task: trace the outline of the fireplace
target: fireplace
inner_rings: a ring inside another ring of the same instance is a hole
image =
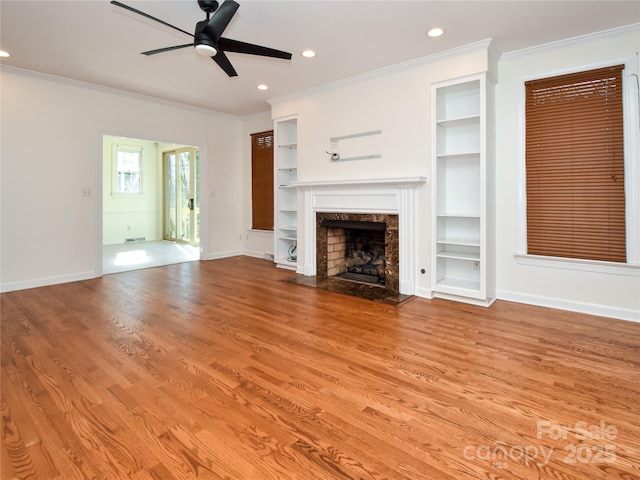
[[[351,282],[338,281],[327,277],[326,242],[326,227],[321,227],[319,222],[326,218],[330,219],[338,214],[342,220],[385,222],[385,280],[384,291],[397,292],[401,295],[416,295],[416,251],[415,246],[416,190],[426,183],[426,177],[408,177],[364,180],[338,180],[298,181],[291,183],[300,189],[298,216],[301,228],[298,232],[298,267],[297,272],[321,282],[328,280],[333,283],[353,285],[377,291],[381,289]],[[430,292],[422,290],[421,294],[426,297],[430,296]]]
[[[392,292],[399,292],[399,260],[398,215],[380,214],[362,214],[338,212],[317,212],[316,217],[316,275],[320,278],[336,277],[345,280],[377,285]]]

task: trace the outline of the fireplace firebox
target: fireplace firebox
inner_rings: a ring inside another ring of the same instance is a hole
[[[317,212],[316,217],[316,233],[317,277],[322,278],[332,277],[380,286],[393,292],[399,292],[399,267],[398,216],[383,214],[325,213]]]

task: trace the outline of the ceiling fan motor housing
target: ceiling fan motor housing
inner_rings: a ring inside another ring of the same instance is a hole
[[[206,34],[203,30],[208,23],[208,20],[204,20],[197,23],[196,26],[194,36],[194,46],[197,52],[207,56],[214,56],[218,50],[218,46],[211,37]],[[215,49],[215,53],[210,50]],[[200,46],[205,48],[197,48]]]
[[[200,8],[208,14],[212,13],[217,9],[219,5],[218,1],[214,0],[198,0],[198,4]]]

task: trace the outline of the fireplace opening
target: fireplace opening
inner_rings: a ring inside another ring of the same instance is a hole
[[[326,222],[323,226],[327,226],[327,253],[328,257],[327,266],[327,275],[349,280],[385,286],[385,244],[384,231],[387,224],[368,222],[345,222],[346,227],[328,227],[333,222]],[[361,226],[359,223],[366,224]]]
[[[398,262],[397,215],[373,214],[317,213],[317,276],[321,278],[335,278],[378,286],[391,291],[398,292]]]

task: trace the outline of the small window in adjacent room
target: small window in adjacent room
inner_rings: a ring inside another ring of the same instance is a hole
[[[142,194],[142,148],[130,147],[118,145],[114,145],[114,156],[113,160],[114,166],[113,194],[133,194],[137,195]]]
[[[274,225],[274,166],[273,162],[274,152],[274,133],[272,129],[271,131],[251,134],[252,144],[252,229],[257,230],[268,230],[273,231]]]
[[[629,193],[625,189],[625,146],[623,100],[623,64],[609,67],[540,79],[525,82],[525,161],[526,191],[526,255],[624,263],[628,262],[629,229],[628,224]]]

